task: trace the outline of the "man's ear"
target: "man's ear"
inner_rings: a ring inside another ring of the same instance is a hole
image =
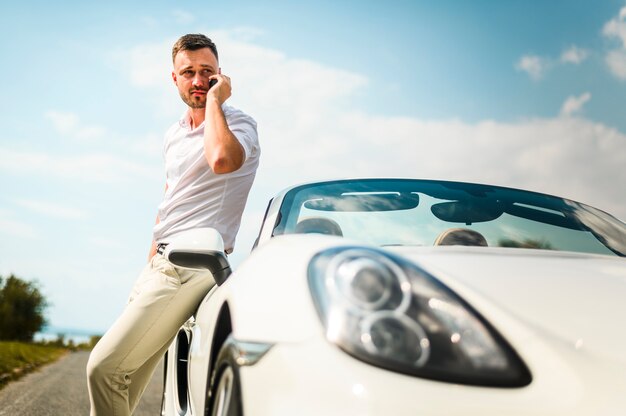
[[[223,73],[221,71],[221,67],[218,67],[218,74],[219,74]]]
[[[173,70],[171,74],[173,82],[177,85],[177,77],[174,71]]]

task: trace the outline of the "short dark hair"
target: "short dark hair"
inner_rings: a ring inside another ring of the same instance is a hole
[[[186,34],[179,38],[174,45],[172,49],[172,60],[174,61],[177,54],[181,51],[187,50],[192,51],[204,48],[209,48],[215,56],[215,58],[219,60],[216,46],[213,41],[206,36],[202,34]]]

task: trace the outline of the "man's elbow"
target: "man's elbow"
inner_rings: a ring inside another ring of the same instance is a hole
[[[208,159],[207,157],[207,161],[210,167],[215,174],[224,174],[233,172],[237,170],[241,167],[242,163],[241,161],[236,161],[231,158],[223,157],[215,157],[217,158]]]
[[[214,173],[219,174],[231,173],[239,169],[243,165],[245,158],[244,148],[236,141],[236,146],[212,146],[207,148],[205,143],[205,159]]]

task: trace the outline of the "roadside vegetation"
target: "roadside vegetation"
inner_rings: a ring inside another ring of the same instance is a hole
[[[40,366],[54,361],[69,351],[66,348],[49,345],[30,344],[21,342],[14,342],[0,341],[0,387],[9,381],[17,378],[27,373]]]
[[[46,323],[45,313],[48,303],[36,283],[22,280],[14,275],[6,277],[0,276],[0,388],[9,381],[17,378],[45,364],[53,362],[70,351],[83,350],[91,350],[100,337],[92,337],[89,342],[77,345],[71,340],[66,340],[65,334],[58,334],[56,340],[39,342],[33,342],[34,335],[42,329]]]
[[[44,296],[36,283],[25,281],[12,274],[7,278],[0,277],[0,341],[13,341],[32,342],[35,333],[39,331],[46,323],[44,313],[48,303]]]

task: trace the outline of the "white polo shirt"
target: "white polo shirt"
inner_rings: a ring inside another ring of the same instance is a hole
[[[204,123],[192,130],[189,111],[166,132],[164,147],[167,189],[162,202],[158,208],[159,223],[153,229],[154,240],[158,243],[167,243],[170,238],[179,232],[198,227],[212,227],[222,234],[226,251],[232,251],[246,201],[259,164],[260,150],[255,120],[238,109],[223,104],[222,108],[229,128],[242,145],[245,155],[244,164],[236,171],[225,174],[215,174],[209,166],[204,154]]]

